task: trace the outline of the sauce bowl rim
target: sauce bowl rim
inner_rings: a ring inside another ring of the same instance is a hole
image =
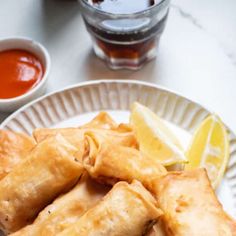
[[[6,38],[0,38],[0,45],[3,43],[7,43],[7,42],[11,43],[15,41],[21,42],[23,44],[27,45],[31,45],[35,47],[39,50],[42,55],[43,58],[44,56],[45,63],[41,62],[43,65],[44,69],[44,73],[41,79],[37,84],[37,85],[25,93],[21,95],[15,97],[9,98],[0,98],[0,104],[13,103],[17,101],[18,102],[28,98],[29,97],[38,91],[46,82],[47,81],[51,66],[51,59],[47,49],[40,43],[39,42],[27,37],[8,37]],[[29,52],[36,56],[38,59],[38,57],[34,52],[29,49],[26,49],[22,47],[9,47],[9,48],[1,50],[0,48],[0,52],[2,51],[14,49],[21,49]]]

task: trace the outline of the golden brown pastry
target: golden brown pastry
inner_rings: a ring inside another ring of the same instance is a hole
[[[49,138],[38,144],[30,153],[26,159],[19,164],[6,176],[0,181],[0,229],[7,233],[13,232],[32,222],[38,213],[56,197],[73,186],[81,175],[83,169],[80,163],[74,159],[74,154],[76,153],[77,149],[66,141],[61,135],[57,135],[57,136]]]
[[[96,204],[109,190],[109,188],[99,184],[95,182],[85,173],[77,185],[73,189],[67,193],[57,198],[53,203],[48,206],[40,213],[36,219],[32,224],[25,227],[15,233],[11,234],[11,236],[54,236],[63,231],[63,230],[79,220],[79,219],[85,212]]]
[[[97,129],[106,129],[111,130],[122,133],[123,132],[129,132],[133,131],[132,127],[128,124],[120,123],[122,124],[117,124],[111,117],[107,112],[102,111],[93,119],[89,122],[81,126],[80,127],[80,128]]]
[[[68,141],[73,145],[78,148],[84,146],[84,134],[87,132],[93,132],[93,133],[98,135],[103,136],[108,139],[112,142],[121,145],[129,147],[136,147],[138,146],[136,138],[133,131],[125,132],[119,132],[111,130],[98,129],[92,128],[71,128],[51,129],[42,128],[34,130],[33,135],[36,141],[40,142],[45,139],[45,138],[54,136],[58,134],[61,134]]]
[[[159,207],[163,210],[164,213],[163,217],[166,232],[168,236],[219,236],[236,236],[236,223],[225,213],[212,188],[206,172],[204,169],[196,169],[198,170],[179,172],[174,172],[162,177],[155,181],[154,188]]]
[[[88,211],[72,226],[62,232],[57,236],[73,236],[75,235],[84,236],[140,236],[144,235],[147,231],[158,219],[162,213],[156,206],[156,201],[151,195],[138,181],[134,181],[131,185],[125,182],[120,182],[115,185],[110,192],[106,195],[102,201]]]
[[[115,144],[123,145],[125,146],[137,148],[138,144],[135,136],[133,131],[125,132],[119,132],[111,130],[106,129],[88,128],[72,128],[52,129],[48,129],[44,128],[46,129],[36,129],[33,133],[34,136],[37,142],[39,142],[45,139],[45,138],[54,136],[58,134],[60,134],[70,143],[75,146],[78,150],[77,155],[78,159],[82,158],[85,152],[86,145],[84,135],[87,132],[91,132],[91,135],[98,136],[102,138],[103,140],[107,140]]]
[[[82,126],[78,127],[70,128],[56,128],[52,129],[46,128],[39,128],[34,130],[33,135],[36,141],[39,142],[49,136],[53,136],[57,134],[57,133],[61,133],[62,135],[67,137],[72,144],[80,147],[81,143],[83,139],[84,130],[83,129],[87,130],[92,129],[106,129],[110,130],[112,129],[116,129],[118,126],[114,120],[110,117],[108,113],[104,112],[100,112],[96,117],[89,122]],[[73,135],[75,131],[76,135]]]
[[[151,229],[146,235],[147,236],[167,236],[162,220],[162,216],[161,216],[158,221]]]
[[[38,128],[40,129],[36,129],[33,131],[33,135],[37,143],[42,141],[49,137],[53,137],[59,134],[63,136],[68,142],[77,148],[77,155],[78,159],[83,155],[85,146],[84,145],[84,130],[82,130],[78,128],[61,128],[57,129],[43,128]]]
[[[14,132],[5,130],[0,130],[0,180],[5,176],[19,163],[25,158],[35,145],[35,141],[30,137],[24,134]]]
[[[117,129],[118,125],[117,124],[111,117],[107,112],[101,111],[103,112],[99,112],[99,114],[89,122],[81,127],[86,128],[92,128],[109,129],[113,130]]]
[[[104,140],[102,137],[94,135],[94,134],[90,132],[85,135],[87,141],[88,147],[88,153],[83,158],[83,164],[85,168],[91,176],[101,182],[109,184],[113,184],[120,180],[124,180],[130,182],[135,179],[141,181],[147,188],[151,180],[167,173],[166,169],[157,161],[150,159],[143,155],[137,150],[133,148],[126,147],[119,145],[115,145],[108,140]]]

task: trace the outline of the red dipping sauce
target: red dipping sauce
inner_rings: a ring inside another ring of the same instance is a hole
[[[36,56],[30,52],[24,50],[18,49],[14,49],[10,50],[2,51],[0,53],[0,99],[4,99],[16,97],[26,93],[37,85],[43,77],[44,73],[44,69],[42,64]]]

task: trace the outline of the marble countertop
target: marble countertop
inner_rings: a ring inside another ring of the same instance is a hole
[[[77,1],[68,0],[9,0],[1,1],[0,14],[0,37],[19,36],[31,37],[45,45],[49,50],[52,60],[52,68],[47,88],[47,92],[53,91],[69,85],[88,80],[103,79],[121,79],[142,80],[155,83],[169,88],[202,104],[220,115],[229,126],[236,131],[236,22],[236,0],[196,0],[172,0],[167,26],[162,38],[158,52],[157,59],[147,64],[139,71],[112,71],[101,61],[95,57],[91,49],[91,42],[83,24]],[[0,122],[9,114],[0,113]]]

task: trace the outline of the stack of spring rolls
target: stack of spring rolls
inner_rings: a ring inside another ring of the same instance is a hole
[[[236,236],[236,222],[225,213],[212,188],[205,170],[200,168],[193,171],[176,171],[169,172],[155,159],[144,155],[139,150],[139,146],[134,132],[129,125],[115,123],[107,113],[101,112],[90,122],[78,128],[48,129],[44,128],[34,130],[33,137],[9,131],[0,130],[0,229],[5,235],[20,236],[71,236],[75,235],[82,236],[219,236]]]

